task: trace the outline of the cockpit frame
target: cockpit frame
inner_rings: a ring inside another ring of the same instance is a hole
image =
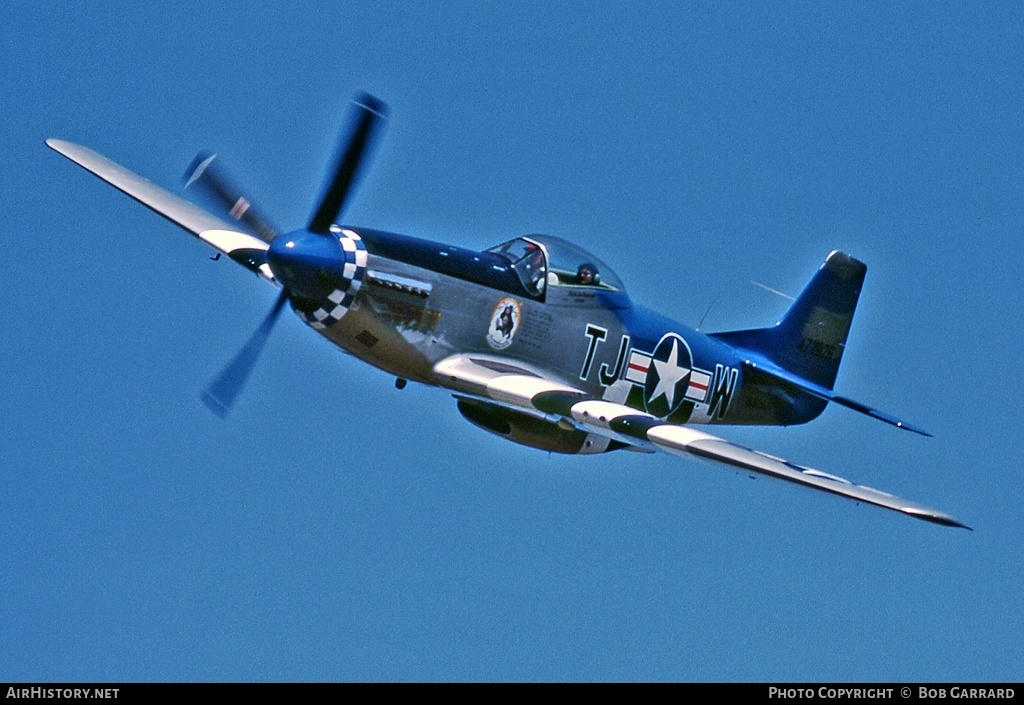
[[[506,258],[526,290],[534,296],[543,298],[550,287],[568,287],[584,290],[624,293],[625,287],[615,273],[599,259],[581,248],[563,239],[546,235],[527,235],[510,240],[485,251]]]

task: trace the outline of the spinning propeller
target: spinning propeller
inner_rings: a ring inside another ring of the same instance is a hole
[[[387,105],[369,94],[361,93],[355,97],[349,129],[338,142],[333,170],[329,171],[325,189],[306,229],[282,234],[256,206],[219,164],[213,155],[202,153],[193,161],[184,177],[185,185],[200,190],[206,199],[225,211],[230,218],[270,245],[264,260],[283,290],[264,320],[237,355],[205,390],[202,396],[204,403],[222,419],[228,414],[249,376],[287,300],[308,321],[314,324],[325,316],[323,307],[340,304],[335,295],[348,290],[350,283],[351,247],[343,247],[344,240],[331,232],[331,226],[337,221],[369,158],[387,114]]]

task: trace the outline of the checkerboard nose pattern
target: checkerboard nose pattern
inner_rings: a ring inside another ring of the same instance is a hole
[[[337,236],[344,255],[344,262],[340,283],[327,296],[320,306],[311,312],[295,309],[299,316],[314,329],[323,330],[338,322],[348,310],[361,286],[366,269],[367,253],[364,243],[357,233],[332,226],[331,233]]]

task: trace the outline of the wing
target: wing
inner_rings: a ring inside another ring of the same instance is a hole
[[[177,225],[195,235],[208,244],[237,261],[267,280],[273,282],[274,278],[266,262],[267,243],[245,233],[238,232],[232,226],[90,149],[70,142],[56,139],[47,139],[46,145]]]
[[[569,423],[579,429],[638,447],[726,465],[896,511],[927,521],[948,526],[970,528],[950,515],[869,487],[855,484],[843,478],[741,446],[691,427],[670,424],[624,405],[594,398],[568,385],[550,380],[530,369],[510,366],[507,361],[492,361],[483,356],[456,355],[438,363],[434,369],[440,383],[461,393],[489,402]]]

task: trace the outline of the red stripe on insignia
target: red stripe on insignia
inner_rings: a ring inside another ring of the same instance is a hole
[[[632,362],[629,364],[629,368],[632,369],[643,372],[647,372],[649,369],[649,367],[644,367]]]

